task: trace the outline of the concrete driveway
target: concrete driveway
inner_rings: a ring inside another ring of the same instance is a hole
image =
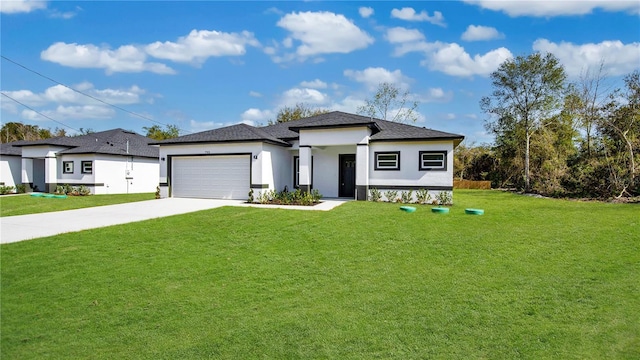
[[[47,213],[25,215],[4,217],[0,217],[0,244],[10,243],[37,238],[90,229],[134,222],[226,206],[237,206],[266,207],[271,208],[278,207],[296,210],[329,210],[345,202],[347,200],[327,200],[318,205],[312,207],[292,206],[287,207],[251,204],[247,204],[240,200],[194,199],[182,198],[168,198],[164,199],[144,201]]]

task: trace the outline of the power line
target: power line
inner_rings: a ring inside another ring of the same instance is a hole
[[[52,118],[42,113],[23,103],[2,92],[0,92],[0,94],[21,105],[41,116],[59,124],[63,126],[76,131],[81,132],[81,130],[72,127]]]
[[[86,96],[94,100],[129,114],[166,127],[169,127],[169,125],[152,119],[146,116],[133,112],[121,107],[107,102],[91,95],[71,87],[39,72],[29,68],[3,55],[0,55],[1,58],[14,64],[26,70],[44,78],[52,82],[62,86],[82,95]],[[178,129],[184,133],[191,133],[191,132],[184,130]]]

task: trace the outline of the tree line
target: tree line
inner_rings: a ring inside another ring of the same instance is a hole
[[[487,115],[484,128],[496,138],[493,145],[460,145],[455,152],[455,178],[472,180],[490,180],[493,187],[510,188],[551,196],[562,197],[611,198],[640,196],[640,180],[637,175],[640,159],[640,72],[635,71],[623,77],[623,87],[611,89],[607,85],[610,80],[603,71],[604,63],[598,69],[585,72],[577,81],[569,82],[564,68],[553,55],[536,53],[506,60],[491,76],[492,92],[480,101],[480,107]]]

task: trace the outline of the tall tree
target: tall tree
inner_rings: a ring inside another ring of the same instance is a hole
[[[6,122],[0,130],[0,141],[4,143],[22,140],[30,141],[44,139],[52,137],[51,130],[42,128],[36,125],[28,125],[16,122]]]
[[[415,123],[418,118],[418,114],[416,110],[419,102],[410,100],[410,95],[408,91],[400,92],[401,90],[392,83],[384,82],[379,84],[376,92],[372,99],[365,99],[365,105],[360,106],[356,113],[380,119],[404,123]]]
[[[179,136],[179,128],[175,125],[169,124],[163,129],[158,125],[154,125],[150,127],[142,127],[146,132],[146,136],[155,140],[162,140],[175,138]]]
[[[304,103],[297,103],[294,107],[288,106],[282,107],[278,112],[275,120],[269,120],[269,125],[297,120],[330,112],[328,109],[320,108],[314,108]]]
[[[497,136],[501,136],[503,131],[518,128],[523,132],[524,150],[524,169],[525,191],[530,190],[530,143],[532,134],[538,129],[543,126],[545,121],[558,112],[562,104],[566,75],[564,69],[556,57],[549,53],[543,56],[538,52],[525,57],[521,56],[505,61],[491,76],[493,91],[491,95],[482,99],[480,103],[482,110],[490,116],[485,125],[487,129],[494,132]]]

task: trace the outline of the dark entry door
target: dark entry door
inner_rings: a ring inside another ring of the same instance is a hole
[[[339,197],[355,197],[355,190],[356,168],[355,154],[340,154],[339,157],[339,162],[340,166],[339,170]]]

